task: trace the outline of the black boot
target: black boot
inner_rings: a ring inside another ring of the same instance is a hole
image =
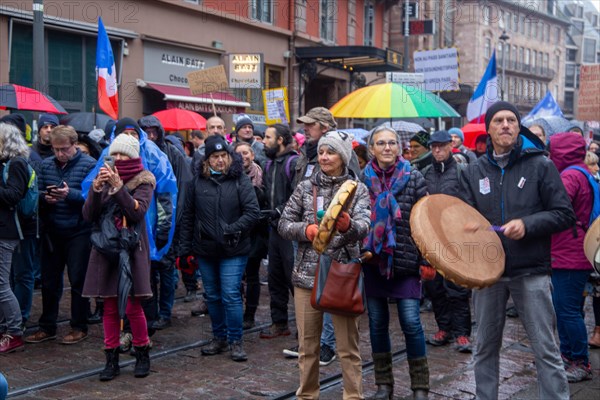
[[[377,391],[374,396],[370,397],[369,400],[391,400],[393,396],[394,379],[392,369],[392,354],[388,352],[386,353],[373,353],[373,357],[375,377],[375,382],[377,386]]]
[[[423,357],[424,358],[412,359],[408,359],[409,367],[409,373],[411,381],[411,389],[413,392],[413,400],[424,400],[428,399],[429,385],[429,372],[427,358]]]
[[[105,349],[106,363],[104,370],[102,370],[99,377],[100,381],[108,381],[113,379],[120,374],[119,359],[119,352],[117,347],[113,349]]]
[[[104,304],[104,300],[102,299],[97,299],[96,302],[96,307],[94,313],[89,316],[88,319],[88,324],[98,324],[102,322],[103,316]]]
[[[135,350],[136,363],[134,370],[134,376],[137,378],[142,378],[148,376],[150,371],[150,359],[149,355],[150,345],[140,347],[134,346]]]

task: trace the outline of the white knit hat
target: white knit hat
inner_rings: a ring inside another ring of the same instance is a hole
[[[134,137],[130,135],[126,134],[119,134],[113,141],[110,146],[109,151],[109,155],[112,155],[116,153],[120,153],[128,156],[131,158],[136,158],[140,157],[140,145],[138,140]]]
[[[351,158],[353,149],[352,148],[353,135],[342,131],[329,131],[319,140],[318,147],[319,148],[324,145],[327,145],[333,149],[337,153],[341,156],[345,166],[348,166]]]

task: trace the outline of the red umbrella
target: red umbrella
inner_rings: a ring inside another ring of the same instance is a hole
[[[37,111],[58,114],[67,114],[66,110],[54,99],[48,95],[34,89],[14,84],[8,84],[0,86],[0,109],[7,109],[22,110]]]
[[[189,129],[198,130],[206,128],[206,119],[197,113],[182,109],[175,108],[161,111],[152,114],[159,119],[162,124],[164,129],[168,131],[185,130]]]
[[[475,143],[478,136],[487,134],[484,123],[477,124],[475,123],[470,123],[461,128],[464,134],[464,139],[463,144],[467,147],[473,149],[475,148]]]

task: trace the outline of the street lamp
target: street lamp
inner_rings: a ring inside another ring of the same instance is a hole
[[[504,102],[505,98],[506,83],[505,79],[506,59],[506,42],[511,38],[506,34],[506,30],[503,30],[503,32],[499,39],[502,43],[503,48],[502,51],[502,78],[501,93],[501,97]],[[510,48],[509,51],[510,53]]]

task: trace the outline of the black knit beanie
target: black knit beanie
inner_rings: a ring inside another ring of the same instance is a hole
[[[421,131],[411,137],[410,141],[414,141],[418,143],[422,146],[428,149],[430,147],[428,143],[430,139],[430,134],[424,131]]]
[[[513,112],[517,118],[519,124],[519,128],[521,128],[521,117],[519,112],[514,105],[508,102],[500,101],[493,104],[487,111],[485,117],[485,124],[486,132],[490,131],[489,130],[489,126],[494,115],[500,111],[507,110]]]

